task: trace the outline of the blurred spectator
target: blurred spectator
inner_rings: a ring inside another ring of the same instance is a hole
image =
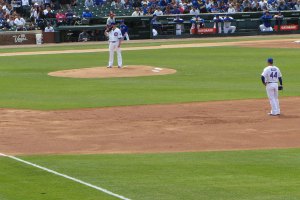
[[[266,11],[264,15],[260,18],[263,23],[263,25],[262,23],[259,27],[262,32],[274,31],[273,30],[273,28],[271,26],[271,19],[274,17],[268,12],[270,11]]]
[[[172,8],[171,13],[177,15],[177,14],[181,14],[180,10],[176,4],[173,6],[173,10]]]
[[[123,4],[124,9],[131,9],[132,8],[132,4],[129,0],[125,0],[124,2],[124,6]]]
[[[300,0],[298,0],[296,5],[294,7],[295,10],[300,10]]]
[[[74,14],[71,9],[67,9],[69,10],[65,13],[66,20],[66,24],[68,25],[72,25],[74,22]]]
[[[288,10],[288,8],[285,1],[283,0],[281,0],[279,3],[278,7],[278,11]]]
[[[94,5],[94,1],[92,0],[85,0],[85,3],[84,4],[86,8],[93,7]]]
[[[198,2],[199,6],[200,13],[207,13],[206,5],[204,0],[201,0]]]
[[[142,6],[144,4],[148,5],[149,1],[148,3],[148,0],[142,0],[141,2]]]
[[[200,11],[198,10],[199,9],[193,6],[189,13],[189,14],[194,15],[199,15],[200,13]]]
[[[163,14],[163,13],[160,8],[159,5],[154,12],[153,14],[157,16],[162,16]]]
[[[20,17],[20,15],[17,15],[14,21],[14,25],[16,25],[16,30],[21,31],[26,30],[25,23],[26,25],[26,20],[25,22],[24,18]]]
[[[87,19],[89,19],[93,17],[92,13],[90,12],[89,8],[87,8],[83,11],[82,16],[82,18]]]
[[[30,16],[30,11],[31,7],[29,3],[29,0],[22,0],[21,2],[22,6],[21,8],[21,12],[24,17],[29,18]]]
[[[122,8],[122,6],[121,1],[117,0],[113,0],[111,3],[111,8],[114,9],[118,9]]]
[[[249,0],[244,0],[242,4],[243,10],[243,12],[249,12],[251,7],[251,4]]]
[[[134,12],[133,12],[131,16],[138,17],[139,16],[143,16],[143,12],[139,9],[141,8],[136,7]]]
[[[167,5],[164,12],[164,15],[168,15],[172,14],[170,5]]]
[[[70,6],[73,7],[78,5],[77,0],[71,0]],[[99,1],[103,1],[101,0],[96,0],[96,3],[98,6],[97,2]],[[58,1],[57,0],[57,2],[58,2]]]
[[[276,6],[275,2],[270,3],[272,4],[268,4],[268,10],[271,11],[277,11],[277,4]]]
[[[236,12],[234,6],[233,8],[232,4],[229,4],[229,7],[227,12],[230,13],[235,13]]]
[[[56,18],[57,26],[64,25],[66,22],[66,15],[64,14],[60,11],[58,11],[56,15]]]
[[[49,6],[50,8],[51,4],[51,0],[44,0],[44,5],[45,7]]]
[[[252,7],[252,10],[253,12],[262,11],[262,10],[258,2],[257,2],[255,6]]]
[[[147,4],[143,4],[142,8],[141,9],[143,13],[143,15],[146,15],[148,7],[147,8]]]
[[[103,0],[95,0],[95,4],[98,6],[102,6],[104,4]]]
[[[52,27],[50,23],[48,23],[46,28],[45,26],[44,32],[54,32],[54,28]]]
[[[39,9],[38,5],[36,2],[33,7],[32,7],[30,12],[30,16],[31,22],[32,20],[35,24],[36,22],[38,17]]]
[[[213,1],[211,0],[206,0],[206,3],[205,4],[207,12],[211,12],[211,6],[213,5]]]
[[[7,20],[7,24],[6,22],[7,29],[8,29],[12,28],[15,24],[14,25],[14,20],[15,20],[13,15],[10,15],[8,19]]]
[[[132,5],[133,8],[140,7],[138,8],[142,7],[142,2],[139,0],[134,0],[132,4]],[[147,2],[147,4],[148,4],[148,3]]]
[[[79,34],[78,41],[79,42],[87,42],[88,41],[90,37],[88,33],[84,30]]]

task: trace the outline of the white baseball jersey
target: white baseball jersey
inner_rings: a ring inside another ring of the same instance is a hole
[[[268,83],[278,83],[278,78],[281,77],[282,77],[282,75],[278,67],[274,66],[269,66],[265,68],[264,67],[263,73],[261,75],[265,77],[265,82]]]
[[[118,42],[121,38],[122,40],[122,34],[119,28],[115,28],[115,30],[111,30],[108,35],[109,37],[109,42]]]
[[[229,28],[231,25],[231,21],[234,19],[232,17],[228,17],[226,18],[225,16],[224,21],[224,28]]]

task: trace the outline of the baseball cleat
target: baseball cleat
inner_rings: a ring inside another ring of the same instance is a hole
[[[112,66],[107,66],[107,68],[112,68]]]
[[[118,68],[122,68],[122,66],[118,66]]]
[[[268,113],[269,116],[277,116],[277,114]]]

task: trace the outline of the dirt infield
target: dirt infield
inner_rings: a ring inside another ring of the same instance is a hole
[[[133,153],[156,152],[176,152],[199,151],[229,150],[252,149],[281,148],[300,147],[300,97],[293,97],[289,98],[281,98],[281,104],[282,116],[268,117],[269,104],[267,99],[261,99],[234,101],[228,101],[163,105],[136,106],[58,111],[44,111],[0,109],[0,152],[10,154],[61,154],[110,153]],[[165,45],[145,48],[159,48],[196,47],[217,46],[235,46],[279,48],[299,48],[300,44],[294,43],[295,39],[286,39],[288,40],[231,42],[225,43],[212,43],[184,45]],[[60,72],[64,75],[68,72],[87,78],[86,69]],[[17,55],[32,55],[33,52],[17,53]],[[115,75],[119,73],[118,69],[112,69],[111,73]],[[138,50],[142,47],[134,47],[123,50]],[[51,54],[54,52],[35,52],[39,54]],[[155,67],[146,67],[147,70],[155,70]],[[130,71],[133,67],[120,69]],[[90,50],[94,51],[108,51],[106,50]],[[152,71],[151,75],[158,73]],[[87,49],[81,52],[89,52]],[[163,68],[162,72],[168,70]]]
[[[234,101],[223,101],[217,102],[138,106],[56,111],[41,111],[0,109],[1,120],[0,145],[1,153],[16,154],[49,154],[122,153],[167,152],[206,151],[220,150],[255,149],[300,147],[300,127],[299,123],[300,117],[300,97],[281,99],[282,115],[277,117],[268,116],[269,105],[266,99]]]
[[[49,73],[48,75],[53,76],[61,77],[80,78],[101,78],[122,77],[129,77],[146,76],[163,75],[176,73],[176,70],[172,69],[155,67],[150,66],[136,65],[129,65],[119,69],[119,68],[115,67],[113,68],[99,67],[87,68],[77,69],[58,71]]]

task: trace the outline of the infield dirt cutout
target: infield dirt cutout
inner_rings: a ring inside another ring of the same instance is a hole
[[[0,152],[8,154],[62,154],[111,153],[129,153],[207,151],[224,150],[259,149],[300,147],[300,97],[280,98],[282,115],[274,117],[266,115],[270,108],[267,98],[261,99],[191,103],[159,105],[131,106],[104,108],[69,110],[53,111],[18,110],[14,109],[0,109]],[[212,46],[221,46],[225,45],[255,47],[282,48],[300,48],[299,44],[295,43],[295,38],[286,40],[260,41],[248,41],[234,42],[225,44],[211,43]],[[91,69],[96,77],[100,77],[94,70],[98,72],[99,68],[88,68],[79,70],[67,70],[58,73],[63,76],[69,73],[73,76],[85,76],[79,78],[91,78]],[[134,71],[136,66],[130,66],[124,69],[107,69],[102,66],[101,70],[108,72],[104,76],[116,77],[120,73],[123,77],[125,72],[129,74]],[[163,45],[164,48],[189,47],[186,45]],[[147,72],[151,75],[157,75],[169,70],[163,69],[158,72]],[[144,70],[156,70],[157,67],[139,66]],[[32,55],[33,52],[24,52],[17,55]],[[211,44],[199,44],[198,47],[207,47]],[[48,54],[45,52],[37,52],[41,54]],[[161,46],[150,48],[163,48]],[[141,76],[146,76],[143,72]],[[139,76],[135,74],[129,76]]]

